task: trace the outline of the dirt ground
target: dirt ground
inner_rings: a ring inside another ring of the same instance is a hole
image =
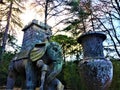
[[[6,90],[6,88],[7,87],[4,86],[0,87],[0,90]],[[16,87],[12,90],[24,90],[18,87]],[[39,90],[39,88],[34,89],[37,90]]]
[[[2,86],[2,87],[0,86],[0,90],[6,90],[6,87],[5,86]],[[23,89],[19,88],[19,87],[16,87],[13,90],[23,90]],[[69,88],[63,90],[73,90]],[[39,87],[37,87],[35,90],[39,90]],[[24,90],[25,90],[25,89]]]

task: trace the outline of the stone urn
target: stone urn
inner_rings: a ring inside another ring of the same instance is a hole
[[[106,39],[106,35],[100,32],[87,32],[89,33],[85,33],[81,35],[78,39],[78,43],[80,43],[82,45],[83,49],[83,59],[84,60],[80,61],[79,66],[79,71],[84,84],[87,89],[88,90],[107,90],[111,83],[113,75],[113,66],[110,60],[108,60],[104,57],[103,50],[103,45],[102,45],[104,40]]]

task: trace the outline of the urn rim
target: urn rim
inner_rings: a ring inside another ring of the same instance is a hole
[[[81,44],[82,42],[82,40],[84,37],[94,35],[95,37],[98,36],[96,37],[101,37],[101,38],[103,41],[107,38],[105,34],[103,32],[97,31],[93,31],[95,32],[90,32],[84,33],[80,36],[78,37],[77,42]]]

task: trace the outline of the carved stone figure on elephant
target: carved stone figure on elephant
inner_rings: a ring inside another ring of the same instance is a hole
[[[63,90],[63,86],[64,87],[60,81],[55,77],[61,72],[63,63],[62,52],[62,50],[59,44],[55,42],[46,42],[48,43],[44,43],[36,44],[35,47],[28,51],[23,51],[16,55],[12,61],[11,62],[9,66],[9,71],[7,81],[7,89],[13,89],[15,82],[17,76],[20,75],[24,77],[25,79],[26,85],[26,89],[35,89],[37,84],[37,81],[41,82],[40,83],[40,90]],[[42,79],[38,80],[40,78],[39,77]]]

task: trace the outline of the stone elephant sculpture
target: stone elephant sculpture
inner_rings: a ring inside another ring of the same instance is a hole
[[[33,89],[35,89],[38,82],[39,81],[40,86],[40,90],[63,90],[64,86],[62,84],[56,77],[61,71],[62,69],[63,61],[62,54],[62,50],[59,44],[55,42],[48,42],[46,43],[36,44],[34,48],[28,51],[22,52],[16,55],[10,63],[9,67],[9,71],[7,79],[7,84],[6,89],[13,89],[15,82],[16,78],[18,75],[22,76],[26,85],[25,89],[35,90]]]

